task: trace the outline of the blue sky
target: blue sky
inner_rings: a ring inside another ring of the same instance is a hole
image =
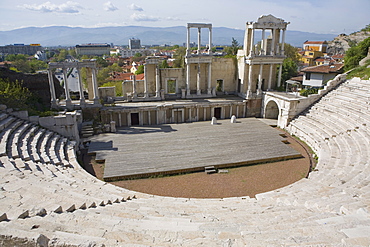
[[[214,0],[210,1],[192,0],[181,1],[129,0],[31,0],[0,0],[0,31],[11,30],[24,27],[35,26],[39,27],[50,26],[96,27],[133,25],[162,27],[177,26],[184,26],[189,22],[198,22],[211,23],[217,27],[223,27],[236,28],[244,30],[246,21],[255,21],[261,15],[271,14],[291,23],[287,29],[300,31],[337,34],[357,31],[370,23],[370,0],[243,0]]]

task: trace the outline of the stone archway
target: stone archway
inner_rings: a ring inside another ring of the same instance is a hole
[[[271,100],[266,104],[264,113],[265,111],[264,117],[268,119],[278,119],[279,113],[279,107],[277,103],[273,100]]]

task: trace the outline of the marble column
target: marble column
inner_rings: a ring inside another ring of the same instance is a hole
[[[201,48],[201,29],[199,26],[198,31],[198,51],[197,52],[199,56],[201,52],[201,50],[200,52]]]
[[[98,104],[100,103],[99,100],[99,95],[97,81],[96,72],[96,68],[92,68],[92,78],[93,88],[94,100],[94,104]]]
[[[131,113],[129,112],[127,112],[127,126],[131,126],[132,124],[131,117]]]
[[[85,105],[85,99],[83,89],[83,84],[81,74],[79,66],[78,68],[75,69],[77,69],[78,79],[79,86],[80,100],[80,104],[81,106]]]
[[[286,29],[283,29],[282,38],[281,53],[282,56],[286,55],[285,54],[285,41]]]
[[[247,98],[251,98],[252,96],[252,76],[253,78],[252,74],[253,76],[252,72],[253,66],[252,64],[249,65],[248,80],[248,85],[247,94]]]
[[[148,78],[147,69],[147,64],[144,64],[144,98],[148,98],[149,97],[148,88],[148,83],[147,76]]]
[[[159,67],[160,66],[156,65],[156,98],[159,98],[160,96],[160,72]]]
[[[53,78],[53,74],[51,70],[51,69],[46,70],[48,71],[49,86],[50,90],[51,100],[51,106],[52,108],[56,108],[57,106],[57,102],[56,98],[55,87]]]
[[[259,74],[258,79],[258,86],[257,95],[261,95],[262,93],[262,78],[263,68],[263,64],[260,64]]]
[[[276,45],[275,41],[276,43],[275,39],[276,41],[275,35],[276,37],[276,30],[274,27],[272,30],[272,38],[271,51],[271,55],[274,56],[275,54],[275,49]]]
[[[272,76],[273,64],[270,64],[269,71],[269,75],[268,86],[268,90],[271,90],[272,82]]]
[[[197,95],[201,95],[200,82],[201,78],[200,71],[200,64],[198,63],[197,69],[198,67],[197,74]]]
[[[253,54],[254,40],[254,29],[251,29],[250,43],[250,47],[249,56],[251,57]]]
[[[187,58],[190,54],[190,29],[191,28],[187,27],[187,43],[186,52],[186,56]]]
[[[212,28],[209,28],[209,47],[208,54],[211,55],[212,55]]]
[[[186,91],[187,91],[186,95],[189,96],[191,95],[190,90],[190,65],[188,62],[186,65]]]
[[[66,106],[67,108],[71,108],[72,106],[71,98],[70,97],[68,84],[67,79],[67,68],[63,68],[63,74],[64,84],[66,100]]]
[[[264,46],[266,45],[265,42],[266,44],[265,39],[265,28],[263,28],[262,31],[262,35],[261,50],[261,55],[266,55],[265,53]]]
[[[282,64],[280,64],[279,69],[278,75],[278,79],[277,86],[280,87],[281,85],[282,71]]]
[[[212,94],[212,89],[211,84],[212,80],[211,75],[212,77],[212,65],[210,62],[208,65],[208,83],[207,94],[210,95]]]
[[[133,98],[137,98],[136,85],[136,75],[132,75],[131,77],[133,85],[133,89],[132,94]]]

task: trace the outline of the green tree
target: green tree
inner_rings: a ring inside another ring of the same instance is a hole
[[[31,59],[33,60],[29,61],[30,68],[32,73],[34,73],[38,70],[42,70],[47,68],[47,63],[43,61],[35,59]]]
[[[96,58],[96,62],[98,66],[99,67],[108,67],[109,65],[108,63],[104,58],[100,57],[94,57],[95,60]]]
[[[185,47],[179,47],[174,53],[173,57],[175,58],[174,62],[173,63],[173,67],[176,68],[184,68],[185,61],[186,49]]]
[[[17,70],[23,73],[31,73],[31,71],[32,73],[30,64],[27,60],[23,60],[19,59],[21,60],[17,60],[12,63],[13,66],[17,68]]]
[[[23,60],[27,60],[27,56],[23,54],[10,54],[6,56],[5,60],[7,61],[11,61],[14,62],[12,61]]]
[[[64,49],[60,49],[62,50],[59,50],[59,54],[56,56],[56,60],[59,62],[65,61],[68,54],[68,51]]]
[[[119,67],[117,63],[112,64],[114,65],[109,66],[99,69],[99,70],[97,74],[97,78],[98,84],[99,86],[109,81],[109,77],[111,76],[113,72],[121,72],[124,70],[120,67]]]
[[[292,58],[285,58],[282,65],[282,81],[284,82],[292,77],[297,75],[297,71],[298,67],[295,61],[294,62]]]
[[[143,74],[144,72],[144,65],[139,65],[137,71],[135,73],[137,76],[139,74]]]
[[[238,42],[234,37],[232,37],[232,41],[231,46],[226,48],[226,52],[228,56],[229,55],[236,56],[239,49],[241,49],[241,47]]]
[[[14,82],[12,82],[0,78],[0,104],[2,104],[6,105],[10,108],[13,108],[25,110],[35,105],[31,103],[35,98],[31,92],[26,88],[21,85],[18,81]]]
[[[170,66],[168,64],[167,60],[163,60],[161,64],[160,63],[160,68],[169,68]]]
[[[370,37],[368,37],[357,45],[358,46],[354,46],[347,50],[347,51],[344,58],[345,68],[346,71],[356,67],[358,66],[360,61],[367,56],[368,51],[370,46]]]
[[[297,66],[300,64],[300,57],[298,52],[298,48],[291,45],[287,43],[285,43],[284,46],[284,53],[286,57],[291,59],[294,63],[295,62]]]

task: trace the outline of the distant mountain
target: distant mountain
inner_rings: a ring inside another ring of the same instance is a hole
[[[37,43],[45,47],[50,46],[72,46],[83,43],[112,43],[118,45],[128,45],[128,38],[140,38],[142,45],[161,45],[165,44],[172,45],[176,44],[181,45],[186,42],[186,26],[164,27],[166,28],[154,27],[130,26],[91,28],[70,27],[62,26],[52,26],[50,27],[32,27],[17,29],[9,31],[0,31],[0,45],[17,44],[32,44]],[[214,27],[212,33],[213,45],[230,45],[233,36],[241,44],[243,44],[244,34],[244,30],[221,27]],[[287,30],[286,42],[292,45],[301,47],[306,40],[331,40],[337,35],[327,34],[321,34]],[[191,29],[191,41],[197,42],[197,29]],[[202,31],[202,43],[208,42],[208,30]]]

